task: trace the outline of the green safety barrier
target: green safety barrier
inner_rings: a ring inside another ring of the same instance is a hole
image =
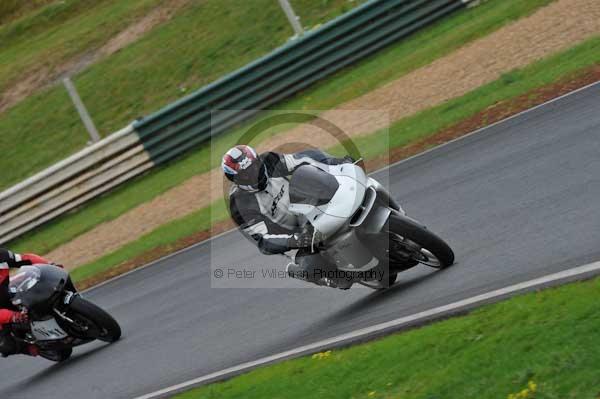
[[[133,126],[155,165],[166,161],[208,140],[213,136],[252,116],[254,112],[267,108],[347,66],[467,5],[468,0],[372,0],[264,56],[257,60],[148,116],[134,122]],[[238,110],[227,113],[227,119],[211,119],[211,112],[217,110]]]

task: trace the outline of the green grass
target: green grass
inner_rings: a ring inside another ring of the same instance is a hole
[[[460,12],[364,61],[335,75],[278,107],[284,109],[324,109],[349,100],[422,66],[464,44],[488,33],[515,19],[529,14],[551,0],[534,0],[523,2],[516,0],[491,0],[478,7]],[[62,217],[22,237],[10,244],[15,247],[45,253],[102,223],[115,218],[132,208],[151,199],[194,175],[207,171],[216,166],[211,150],[222,153],[235,142],[236,134],[220,135],[210,146],[204,146],[177,160],[127,184],[108,195],[93,201],[79,211]],[[157,48],[157,42],[175,42],[181,35],[180,31],[170,32],[170,25],[158,30],[131,49],[92,69],[78,81],[81,90],[86,90],[85,82],[89,82],[91,90],[103,71],[112,70],[120,65],[136,64],[141,54],[152,53],[151,48]],[[145,62],[139,65],[141,70],[138,83],[131,83],[131,90],[136,91],[136,95],[147,97],[149,108],[156,100],[156,89],[149,92],[135,90],[135,85],[153,79],[146,74],[165,74],[159,68],[166,62],[153,58],[147,66]],[[181,93],[172,90],[183,75],[179,69],[171,70],[171,74],[177,78],[165,77],[165,90],[175,98]],[[323,19],[323,15],[318,14],[308,18],[309,23]],[[134,112],[125,108],[123,112],[132,112],[129,119],[140,113],[143,107]],[[53,145],[59,148],[62,138],[58,137]],[[305,1],[304,10],[312,9],[309,1]],[[195,81],[184,86],[192,87],[203,82]],[[230,60],[225,57],[218,61],[231,64]],[[117,113],[111,112],[116,121],[121,120]],[[190,18],[201,18],[194,13],[190,11]],[[202,63],[195,58],[188,61],[192,63]],[[188,16],[182,16],[180,23],[187,26],[183,19]],[[275,134],[282,130],[278,128],[270,133]],[[121,98],[119,93],[114,93],[114,98]],[[66,97],[66,93],[61,92],[56,94]],[[293,2],[297,8],[301,3]],[[251,31],[250,36],[259,34]],[[224,68],[215,64],[214,68]],[[305,10],[301,15],[308,15]],[[221,69],[218,74],[226,72]]]
[[[600,294],[600,280],[596,279],[515,297],[497,304],[485,306],[465,316],[451,319],[346,349],[333,351],[328,355],[301,358],[258,369],[225,382],[205,386],[175,397],[179,399],[242,398],[321,398],[326,399],[345,398],[461,399],[470,398],[506,398],[525,389],[530,392],[523,397],[539,399],[597,399],[600,388],[600,346],[596,345],[600,326],[600,306],[597,299]],[[532,381],[536,385],[535,392],[527,387]]]
[[[381,131],[359,138],[355,141],[363,156],[367,159],[375,157],[389,150],[432,135],[481,111],[498,101],[510,99],[526,93],[530,90],[550,84],[595,64],[600,64],[600,37],[596,37],[568,50],[537,62],[527,67],[514,71],[491,83],[481,87],[463,96],[395,123],[389,128],[389,132]],[[172,244],[180,239],[207,228],[212,223],[227,219],[228,215],[224,210],[224,203],[220,200],[208,208],[198,211],[187,217],[183,217],[153,231],[118,250],[95,261],[91,264],[81,266],[75,270],[76,276],[88,277],[96,273],[108,270],[118,264],[159,246]],[[328,150],[335,154],[342,155],[341,146]],[[27,250],[23,242],[16,246],[16,251]]]
[[[76,1],[38,1],[37,3],[48,3],[37,7],[15,20],[0,26],[0,91],[24,77],[32,70],[37,70],[41,67],[52,69],[75,56],[95,49],[161,2],[157,0],[137,0],[124,2],[116,0],[78,0]]]
[[[53,70],[59,65],[84,53],[98,48],[116,34],[158,4],[160,0],[138,0],[130,1],[108,0],[79,0],[75,1],[54,1],[45,6],[36,8],[15,21],[0,26],[0,93],[29,75],[31,71],[43,69]],[[0,115],[0,150],[8,155],[0,158],[0,167],[3,171],[0,181],[0,190],[65,157],[86,145],[88,137],[64,88],[59,84],[52,89],[37,93]],[[98,82],[104,82],[106,76]]]
[[[135,0],[131,1],[101,0],[78,0],[76,1],[54,1],[42,6],[38,6],[20,18],[0,26],[0,88],[4,89],[11,83],[17,81],[31,70],[38,70],[41,66],[51,69],[76,55],[95,49],[160,3],[158,0]]]
[[[138,117],[152,112],[163,106],[284,44],[293,33],[276,0],[206,0],[191,2],[170,21],[154,29],[139,40],[87,69],[73,79],[100,133],[105,136],[123,127]],[[33,68],[42,65],[51,69],[65,61],[99,47],[120,31],[163,2],[159,0],[120,1],[116,0],[73,0],[54,2],[0,28],[0,90],[4,90],[8,83],[19,80]],[[58,85],[30,96],[0,115],[0,149],[9,155],[0,158],[0,190],[5,188],[84,147],[89,138],[63,87]],[[304,23],[310,26],[338,15],[349,8],[347,0],[297,0],[294,4]]]
[[[8,23],[14,20],[19,18],[30,11],[43,6],[49,3],[54,0],[31,0],[27,1],[19,0],[3,0],[0,3],[0,26]]]

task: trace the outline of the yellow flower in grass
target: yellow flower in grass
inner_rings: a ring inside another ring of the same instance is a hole
[[[312,355],[312,359],[324,359],[330,357],[332,353],[330,349],[329,351],[317,353]]]
[[[529,381],[528,384],[528,389],[532,392],[536,392],[537,388],[537,384],[533,381]]]
[[[534,397],[537,389],[537,385],[534,381],[530,380],[528,384],[527,388],[523,389],[519,392],[514,394],[509,394],[507,398],[508,399],[529,399]]]

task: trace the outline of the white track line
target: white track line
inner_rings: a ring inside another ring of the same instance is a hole
[[[375,174],[391,168],[395,166],[437,150],[453,143],[471,136],[520,116],[527,113],[589,88],[600,84],[600,80],[550,100],[538,105],[496,122],[468,133],[450,141],[446,142],[410,157],[393,163],[373,172],[369,173],[369,175]],[[83,291],[87,292],[98,288],[114,281],[163,261],[169,258],[204,244],[236,230],[236,228],[226,231],[202,241],[153,261],[143,266],[112,278]]]
[[[295,356],[308,354],[350,341],[354,341],[390,329],[397,329],[412,323],[425,320],[429,318],[454,312],[479,303],[501,297],[524,290],[575,277],[600,270],[600,261],[585,265],[513,285],[469,298],[404,317],[357,330],[280,353],[242,364],[197,378],[135,398],[136,399],[154,399],[180,391],[213,380],[225,378],[231,375],[250,370],[250,369]]]

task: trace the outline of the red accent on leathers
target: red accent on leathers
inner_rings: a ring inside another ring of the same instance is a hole
[[[2,326],[5,324],[11,323],[13,317],[17,312],[7,309],[0,309],[0,329],[2,329]]]
[[[13,316],[11,319],[11,323],[18,323],[20,324],[29,323],[29,318],[27,314],[28,313],[20,312],[15,312],[14,311]]]
[[[50,264],[51,262],[44,258],[35,254],[22,254],[21,257],[22,261],[28,261],[32,263],[30,264]]]
[[[33,357],[35,357],[39,356],[40,351],[39,347],[33,344],[29,344],[26,349],[27,350],[27,354]]]
[[[38,255],[34,254],[25,254],[21,255],[21,265],[42,264],[50,264],[51,262],[44,258]],[[5,279],[9,277],[9,269],[0,269],[0,283],[4,282]],[[19,265],[9,265],[9,267],[19,267]],[[61,264],[56,266],[58,266],[62,268]]]

